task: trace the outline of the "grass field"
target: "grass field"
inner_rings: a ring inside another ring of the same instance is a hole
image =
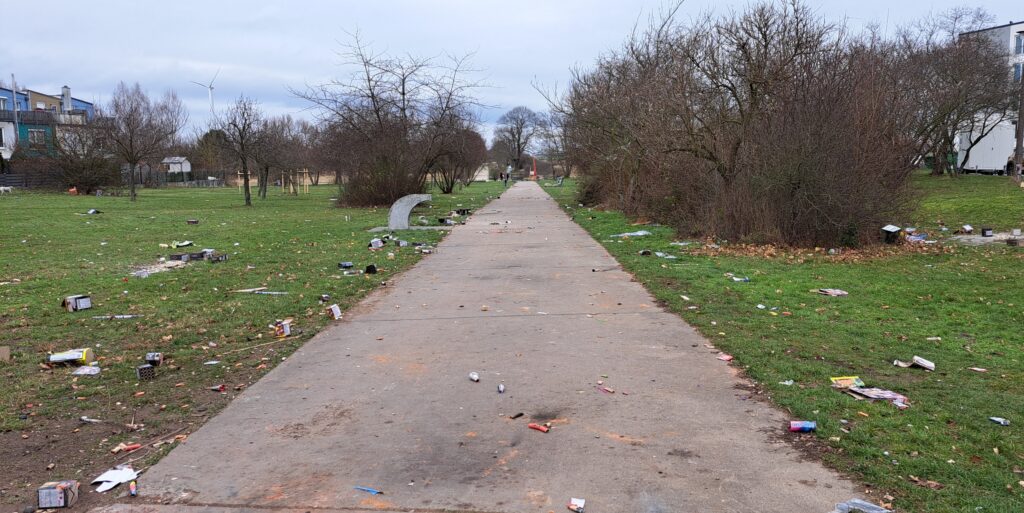
[[[187,433],[330,322],[318,298],[327,293],[344,311],[421,257],[411,247],[369,252],[367,228],[387,225],[387,209],[341,209],[333,207],[334,186],[312,187],[310,195],[288,196],[272,190],[267,200],[254,199],[254,207],[244,207],[236,188],[144,190],[135,204],[122,197],[78,197],[20,192],[0,197],[0,283],[0,330],[0,346],[10,346],[14,360],[0,365],[0,503],[32,503],[33,490],[46,480],[71,477],[86,481],[123,459],[107,451],[120,442],[144,442],[183,427]],[[477,208],[502,191],[499,183],[479,183],[449,196],[436,194],[431,208],[419,207],[432,220],[456,207]],[[183,268],[139,278],[129,276],[136,266],[156,263],[160,256],[208,247],[230,256],[224,263],[194,262]],[[97,376],[72,377],[70,367],[41,368],[48,351],[93,347],[103,372]],[[162,351],[166,359],[155,380],[139,382],[134,372],[147,352]],[[94,308],[69,314],[59,306],[62,296],[89,293]],[[268,324],[290,317],[301,334],[275,342]],[[340,261],[352,261],[358,270],[375,263],[381,273],[370,276],[341,276]],[[443,236],[434,230],[399,233],[404,240],[435,243]],[[288,295],[238,294],[229,291],[262,286]],[[191,239],[196,246],[175,250],[159,245]],[[142,317],[121,320],[93,319],[97,315],[131,314]],[[81,424],[77,419],[84,415],[104,421],[100,424]],[[133,420],[146,428],[133,432],[124,426]],[[163,451],[143,449],[138,453],[151,455],[147,463]],[[225,394],[207,389],[218,384],[227,385]],[[95,207],[101,214],[79,215]],[[186,224],[187,219],[199,219],[199,225]]]
[[[831,466],[858,477],[874,488],[873,496],[903,512],[1024,512],[1024,350],[1024,249],[996,246],[980,248],[954,247],[884,256],[828,255],[821,252],[795,251],[718,253],[702,250],[700,241],[684,247],[669,245],[677,239],[670,228],[634,225],[620,213],[577,207],[572,183],[562,188],[546,187],[562,205],[666,306],[682,315],[764,388],[764,394],[798,419],[818,421],[818,452]],[[915,186],[922,194],[920,209],[909,222],[933,231],[939,218],[954,227],[964,223],[1006,229],[1024,226],[1024,193],[1002,178],[972,176],[955,179],[915,176]],[[869,385],[905,394],[913,404],[903,412],[885,402],[860,402],[831,388],[829,377],[858,375]],[[915,354],[936,363],[936,372],[893,366],[893,359],[910,360]],[[848,297],[827,297],[810,292],[819,288],[839,288],[850,292]],[[611,235],[641,229],[651,230],[652,236],[614,240]],[[679,255],[675,261],[637,253],[644,249]],[[990,421],[990,415],[1010,419],[1009,428]],[[726,273],[749,277],[750,282],[734,282]],[[970,367],[986,368],[988,372],[973,372]]]

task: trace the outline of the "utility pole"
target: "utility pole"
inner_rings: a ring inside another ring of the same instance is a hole
[[[13,142],[13,149],[17,149],[19,131],[18,110],[18,93],[15,76],[12,72],[11,77],[12,82],[13,102],[14,135]]]
[[[1022,167],[1024,169],[1024,62],[1018,64],[1022,70],[1019,84],[1016,135],[1015,162],[1015,173],[1014,178],[1017,182],[1021,182]]]

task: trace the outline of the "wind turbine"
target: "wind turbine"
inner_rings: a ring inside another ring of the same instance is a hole
[[[213,84],[220,72],[220,67],[215,74],[209,83],[210,84],[205,84],[194,81],[189,81],[192,83],[208,89],[209,98],[210,104],[210,110],[211,114],[214,114],[214,109],[213,92],[214,88]]]

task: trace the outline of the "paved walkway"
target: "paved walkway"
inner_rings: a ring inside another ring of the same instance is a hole
[[[229,511],[249,507],[291,510],[521,512],[564,511],[570,497],[586,498],[587,513],[751,512],[824,513],[856,494],[855,486],[776,440],[785,432],[785,416],[757,401],[744,401],[740,380],[702,344],[706,342],[679,318],[662,310],[587,233],[568,219],[538,184],[521,182],[455,229],[431,256],[321,334],[243,394],[139,480],[144,497],[194,506],[193,511]],[[168,508],[134,503],[109,510],[156,511]],[[526,428],[530,421],[553,423],[547,434]],[[373,496],[352,487],[368,486],[386,492]],[[598,380],[616,391],[612,395],[597,390]],[[478,384],[466,378],[472,370],[481,375]]]

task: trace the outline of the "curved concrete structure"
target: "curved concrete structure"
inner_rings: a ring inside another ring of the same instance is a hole
[[[391,207],[389,211],[389,220],[388,229],[393,230],[409,230],[409,220],[410,214],[413,208],[420,203],[427,202],[432,200],[432,194],[415,194],[405,196],[396,201]]]

